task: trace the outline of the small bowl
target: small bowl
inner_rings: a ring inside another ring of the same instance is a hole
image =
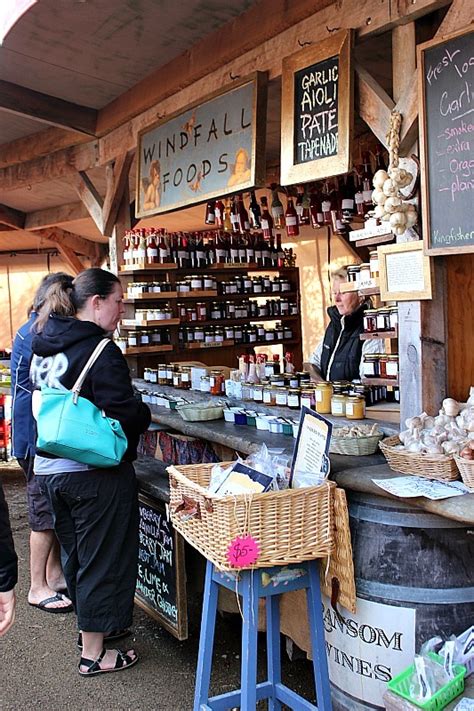
[[[244,413],[240,412],[235,412],[235,417],[234,421],[235,425],[244,425],[244,427],[247,423],[247,417]]]
[[[292,436],[293,432],[293,429],[292,424],[284,422],[283,424],[282,422],[282,430],[283,434]]]
[[[299,423],[293,423],[292,426],[293,436],[296,440],[298,433],[299,427]]]
[[[272,419],[270,420],[269,421],[269,430],[271,433],[278,434],[282,433],[282,423],[280,422],[276,419]]]
[[[227,408],[225,409],[224,410],[224,418],[226,422],[234,423],[235,421],[235,412]]]
[[[256,417],[256,427],[258,430],[267,431],[269,430],[269,417],[265,415],[261,414]]]

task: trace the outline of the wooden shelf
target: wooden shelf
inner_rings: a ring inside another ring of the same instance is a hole
[[[142,262],[135,265],[122,265],[120,268],[120,273],[124,275],[132,275],[137,272],[144,271],[144,272],[163,271],[173,271],[177,269],[177,265],[175,263],[157,264],[153,264]]]
[[[398,379],[388,378],[372,378],[362,377],[362,383],[367,385],[384,386],[396,386],[400,385]]]
[[[120,323],[120,327],[126,329],[132,328],[153,327],[165,327],[179,325],[181,322],[179,318],[171,318],[173,319],[149,320],[145,321],[137,322],[132,319],[125,319]]]
[[[216,342],[206,343],[202,342],[185,344],[184,346],[184,350],[204,349],[209,348],[228,347],[232,347],[236,344],[234,340],[226,340],[221,342]]]
[[[377,332],[365,333],[360,334],[360,340],[386,339],[393,339],[398,338],[398,329],[393,329],[395,330]]]
[[[360,288],[356,282],[349,282],[340,284],[340,289],[341,293],[352,293],[357,292],[364,296],[380,294],[380,290],[378,280],[374,280],[374,285],[369,287]]]
[[[257,323],[269,321],[277,321],[282,323],[299,319],[300,315],[298,314],[294,316],[279,316],[257,317],[251,317],[236,319],[230,319],[226,318],[222,319],[226,326],[243,325],[250,323]],[[212,320],[200,321],[181,321],[181,325],[185,327],[208,326],[215,326],[217,321],[216,318]]]
[[[177,299],[197,299],[209,297],[215,298],[218,294],[217,290],[196,290],[188,292],[177,292]]]
[[[355,241],[354,243],[356,247],[371,246],[375,246],[377,245],[389,243],[395,240],[395,236],[392,232],[391,234],[376,236],[370,238],[362,239]]]
[[[150,301],[176,299],[179,293],[175,291],[169,291],[167,292],[148,293],[143,293],[134,297],[127,298],[123,299],[123,303],[133,303],[143,301]]]
[[[292,345],[291,344],[299,343],[298,339],[280,339],[282,340],[265,341],[261,342],[247,343],[242,342],[238,343],[233,340],[229,340],[217,343],[195,343],[185,344],[181,349],[186,350],[201,349],[219,347],[223,348],[230,347],[249,348],[269,346],[284,344]]]
[[[125,350],[125,355],[138,355],[154,353],[163,352],[168,352],[173,350],[173,344],[165,344],[163,345],[154,345],[144,346],[130,347]]]

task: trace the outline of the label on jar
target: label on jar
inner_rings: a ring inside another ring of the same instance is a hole
[[[229,329],[225,331],[225,336],[226,340],[232,340],[234,336],[234,332],[233,329]]]
[[[346,404],[346,415],[350,416],[354,415],[354,406],[352,402],[348,401]]]
[[[174,374],[173,379],[173,386],[178,387],[179,387],[180,383],[180,375],[178,374]]]
[[[204,278],[204,289],[212,289],[213,287],[213,280],[208,278]]]
[[[316,390],[315,395],[316,402],[321,403],[323,400],[323,392],[319,390]]]
[[[398,375],[398,364],[397,362],[388,360],[386,364],[386,373],[388,377],[397,377]]]
[[[352,199],[343,199],[341,205],[342,210],[347,210],[352,211],[354,208],[354,200]]]
[[[289,407],[295,407],[295,408],[299,407],[299,396],[296,394],[289,394],[288,397],[287,403]]]
[[[374,377],[375,375],[375,363],[371,362],[364,362],[363,365],[363,372],[364,376],[369,377]]]
[[[265,341],[271,341],[275,340],[275,334],[272,332],[266,332],[265,335]]]
[[[151,383],[157,383],[157,372],[155,371],[150,371],[149,375],[149,379]]]
[[[248,336],[249,342],[252,343],[257,341],[257,337],[256,333],[249,333]]]
[[[272,396],[270,391],[268,390],[267,390],[263,392],[263,402],[266,404],[270,404],[272,401]]]
[[[310,396],[306,395],[302,395],[301,398],[301,407],[304,407],[311,408],[312,404],[312,400]]]
[[[334,402],[334,400],[331,404],[331,413],[334,415],[343,415],[344,413],[345,408],[344,406],[344,402]]]
[[[199,278],[195,278],[191,279],[191,288],[197,290],[203,289],[202,288],[202,280]]]
[[[253,397],[254,401],[258,402],[262,402],[263,400],[263,391],[260,389],[254,389]]]
[[[298,221],[297,220],[297,216],[293,216],[289,215],[290,216],[286,216],[285,221],[287,226],[296,226]]]
[[[262,293],[262,285],[259,283],[254,283],[253,288],[253,292],[256,293]]]
[[[166,369],[162,370],[160,369],[158,372],[158,376],[160,380],[168,378],[167,377],[167,371]]]
[[[379,331],[384,330],[385,326],[385,316],[381,315],[377,315],[377,321],[376,319],[377,326],[377,330]]]
[[[213,388],[215,386],[216,380],[214,376],[210,376],[210,387]]]
[[[141,344],[142,345],[148,345],[149,343],[149,338],[148,334],[142,334],[140,338]]]
[[[287,403],[287,393],[285,392],[283,393],[277,392],[276,397],[276,404],[279,405],[286,405]]]
[[[204,339],[204,333],[203,331],[195,330],[194,335],[195,342],[196,341],[203,341]]]
[[[181,376],[182,383],[186,383],[189,382],[189,373],[185,372],[183,372]]]

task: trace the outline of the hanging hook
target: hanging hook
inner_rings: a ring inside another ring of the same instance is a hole
[[[240,78],[240,75],[233,75],[232,71],[229,71],[229,75],[231,80],[233,81]]]
[[[340,30],[342,28],[338,27],[330,28],[330,27],[326,25],[326,29],[330,34],[336,32]]]
[[[304,47],[312,44],[312,41],[303,41],[303,42],[299,39],[298,38],[298,43],[300,47]]]

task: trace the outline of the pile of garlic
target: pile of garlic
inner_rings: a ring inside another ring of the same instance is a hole
[[[383,221],[388,221],[394,233],[401,236],[407,229],[412,227],[416,224],[418,217],[415,205],[404,201],[400,189],[408,186],[413,179],[413,175],[403,168],[395,167],[388,170],[378,170],[375,174],[373,180],[374,190],[372,194],[372,200],[375,205],[374,216]]]
[[[382,432],[379,429],[377,424],[376,423],[369,425],[361,425],[349,427],[350,426],[341,427],[337,427],[333,429],[332,434],[333,437],[347,437],[351,438],[358,437],[365,437],[378,435],[382,436]]]
[[[465,449],[471,449],[471,442],[474,447],[474,396],[472,393],[467,403],[462,404],[451,398],[445,399],[437,417],[432,417],[424,413],[417,417],[408,418],[405,422],[407,430],[400,432],[399,437],[402,444],[397,448],[416,453],[424,453],[432,455],[444,455],[451,456],[455,454],[466,456]]]

